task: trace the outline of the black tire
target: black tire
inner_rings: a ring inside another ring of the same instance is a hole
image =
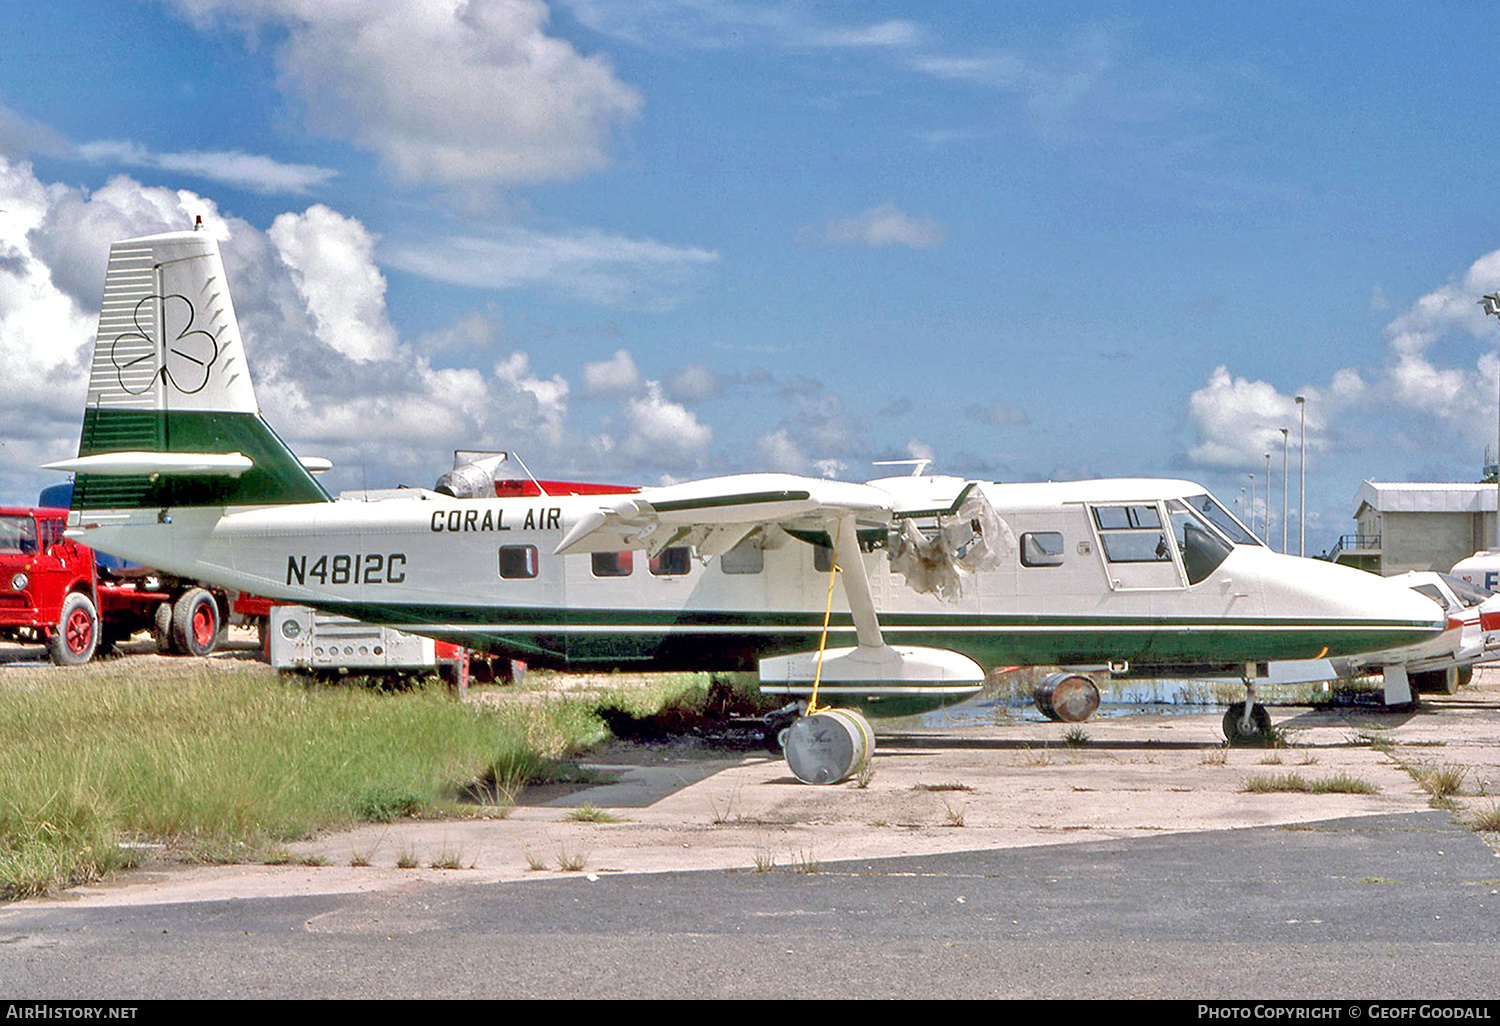
[[[155,608],[153,616],[153,623],[151,631],[157,652],[162,655],[175,654],[180,654],[172,637],[172,614],[173,610],[171,602],[162,602]]]
[[[48,639],[49,656],[55,664],[62,666],[79,665],[86,663],[92,658],[99,643],[100,626],[98,614],[94,603],[87,595],[75,592],[69,595],[63,603],[57,628]]]
[[[1457,681],[1459,687],[1467,686],[1472,682],[1474,671],[1474,667],[1470,665],[1458,668]]]
[[[220,624],[220,614],[217,602],[211,593],[201,588],[193,588],[182,594],[173,605],[171,634],[174,646],[184,654],[194,656],[206,656],[214,651],[219,636]]]
[[[1241,722],[1245,712],[1245,703],[1234,703],[1229,708],[1224,717],[1222,725],[1225,736],[1230,745],[1263,743],[1271,737],[1272,725],[1270,715],[1264,706],[1256,703],[1251,714],[1251,730],[1248,734],[1242,730]]]

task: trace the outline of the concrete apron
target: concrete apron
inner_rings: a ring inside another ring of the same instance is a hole
[[[1069,747],[1064,736],[1078,725],[1035,723],[879,734],[869,781],[818,787],[797,782],[781,758],[755,754],[712,758],[619,746],[593,764],[601,783],[515,807],[508,815],[375,824],[287,846],[293,857],[327,865],[176,866],[132,873],[25,905],[123,905],[259,896],[377,891],[420,883],[453,885],[687,870],[808,869],[841,860],[1079,842],[1298,823],[1426,810],[1430,797],[1402,764],[1465,767],[1465,791],[1482,795],[1500,793],[1500,669],[1483,668],[1457,696],[1427,696],[1416,714],[1273,707],[1273,723],[1287,732],[1290,748],[1225,749],[1219,727],[1222,713],[1142,715],[1091,721],[1081,726],[1088,741]],[[1293,774],[1313,783],[1343,774],[1377,787],[1375,794],[1251,793],[1248,778]],[[567,818],[582,806],[606,812],[616,822],[588,822]],[[1460,806],[1486,810],[1495,798],[1459,797]]]

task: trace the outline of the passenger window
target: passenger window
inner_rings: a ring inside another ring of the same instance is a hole
[[[1021,539],[1020,556],[1022,564],[1029,567],[1045,567],[1062,565],[1064,560],[1064,536],[1058,532],[1030,532],[1023,534]]]
[[[650,574],[658,576],[675,576],[686,575],[690,568],[690,548],[683,546],[674,546],[663,550],[660,554],[650,559],[649,564]]]
[[[499,574],[502,579],[534,579],[538,573],[537,547],[530,545],[502,546],[499,551]]]
[[[720,563],[722,571],[727,574],[758,574],[764,570],[764,539],[758,532],[740,541],[734,548],[720,556]]]
[[[593,553],[591,557],[592,572],[594,576],[603,578],[629,576],[633,570],[633,551],[627,551]]]

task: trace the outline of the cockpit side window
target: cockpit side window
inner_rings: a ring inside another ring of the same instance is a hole
[[[1184,566],[1190,585],[1199,583],[1212,574],[1232,550],[1232,546],[1223,538],[1212,530],[1187,503],[1175,499],[1168,502],[1169,517],[1172,522],[1174,535],[1183,557]]]
[[[1133,563],[1172,562],[1172,554],[1155,505],[1094,506],[1093,512],[1106,559],[1112,563]]]

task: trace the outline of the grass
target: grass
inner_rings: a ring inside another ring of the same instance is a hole
[[[587,866],[587,851],[582,849],[570,850],[563,844],[559,844],[556,861],[558,868],[565,872],[580,872]]]
[[[584,804],[574,808],[567,813],[564,818],[570,821],[596,823],[617,823],[626,822],[625,818],[588,804]]]
[[[430,868],[442,870],[458,870],[463,868],[462,861],[462,856],[460,852],[445,849],[429,861]]]
[[[1073,726],[1064,733],[1063,740],[1066,746],[1070,748],[1085,746],[1091,742],[1091,737],[1081,726]]]
[[[1465,767],[1449,765],[1416,765],[1407,767],[1421,787],[1438,799],[1448,798],[1461,794],[1468,771]]]
[[[1476,811],[1469,822],[1471,829],[1480,832],[1500,832],[1500,806],[1492,803],[1487,809]]]
[[[1265,773],[1247,777],[1243,786],[1244,791],[1254,793],[1292,792],[1325,794],[1331,793],[1374,794],[1380,790],[1377,786],[1369,782],[1342,772],[1329,777],[1310,780],[1295,772],[1283,774]]]
[[[733,688],[706,674],[665,675],[659,685],[488,706],[456,703],[440,685],[388,692],[283,679],[263,664],[225,660],[135,663],[115,659],[75,668],[6,668],[0,687],[0,900],[44,893],[136,865],[152,845],[163,845],[170,856],[212,862],[262,861],[315,831],[453,812],[504,816],[524,783],[568,775],[565,759],[611,736],[602,708],[648,717],[662,708],[689,709],[694,702],[735,701]]]

